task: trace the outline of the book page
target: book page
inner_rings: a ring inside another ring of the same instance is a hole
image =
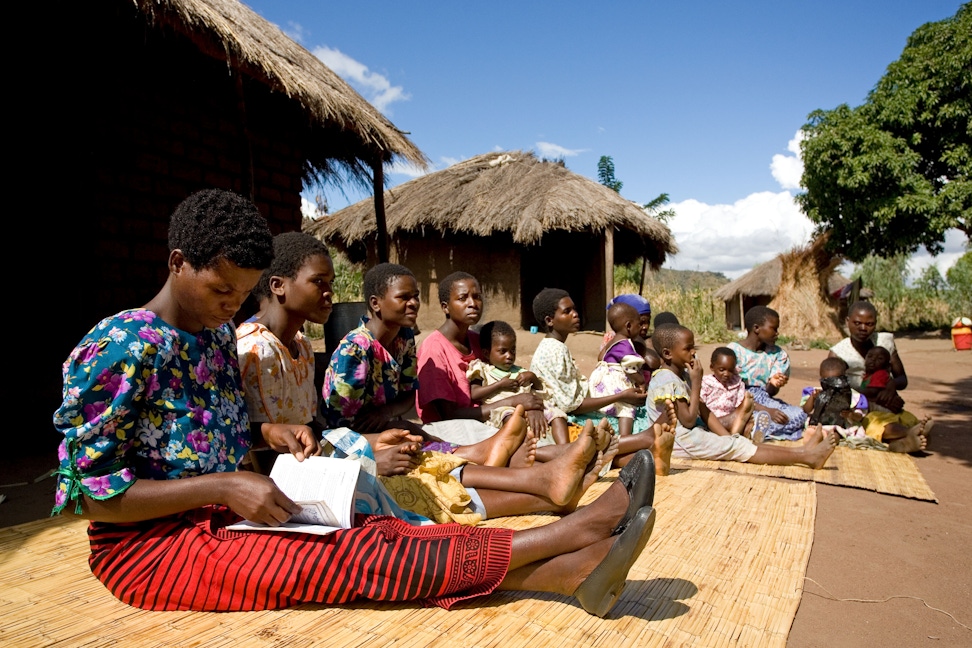
[[[301,506],[301,512],[292,516],[288,522],[278,527],[273,527],[246,521],[226,527],[232,530],[291,531],[325,534],[341,528],[350,528],[352,524],[354,500],[354,491],[361,466],[357,461],[317,456],[308,457],[301,463],[291,454],[281,454],[277,458],[269,476],[281,491]]]

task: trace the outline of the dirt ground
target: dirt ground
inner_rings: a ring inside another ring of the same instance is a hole
[[[955,352],[949,338],[923,336],[897,337],[897,343],[910,383],[904,394],[907,409],[919,416],[932,415],[936,422],[928,451],[915,456],[921,471],[940,501],[936,504],[849,488],[819,485],[815,533],[803,598],[789,635],[788,646],[793,648],[814,647],[908,646],[972,646],[972,516],[972,351]],[[52,500],[53,479],[43,476],[57,463],[53,450],[42,456],[0,460],[0,492],[8,498],[0,505],[0,527],[18,524],[48,516]],[[792,350],[792,378],[781,394],[785,400],[798,403],[801,387],[818,382],[817,367],[828,352],[821,350]],[[582,371],[587,375],[594,366],[601,335],[581,332],[567,341]],[[542,335],[519,331],[518,364],[526,365]],[[706,367],[714,345],[703,345],[698,354]]]

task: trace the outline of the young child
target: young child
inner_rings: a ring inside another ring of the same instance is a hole
[[[612,338],[600,351],[597,364],[590,375],[589,389],[592,396],[597,397],[616,395],[630,388],[643,393],[646,382],[644,375],[645,357],[633,342],[640,334],[641,326],[637,310],[628,303],[621,301],[611,306],[608,312],[608,319],[613,332]],[[619,433],[624,436],[643,431],[651,426],[643,404],[635,406],[622,402],[616,402],[599,409],[605,414],[618,420]]]
[[[891,355],[889,351],[883,347],[879,346],[873,346],[866,354],[864,360],[864,373],[861,384],[861,389],[874,388],[883,388],[887,386],[891,380]]]
[[[703,376],[700,394],[701,402],[726,430],[730,434],[740,434],[758,443],[762,442],[770,420],[766,412],[754,412],[754,404],[752,395],[748,393],[736,370],[736,358],[734,352],[729,347],[717,347],[712,353],[710,361],[710,374]],[[710,430],[714,427],[713,422],[707,421]]]
[[[649,301],[641,295],[629,293],[616,296],[608,302],[605,310],[609,311],[617,304],[627,304],[631,306],[637,311],[639,324],[638,330],[630,336],[636,347],[645,359],[644,375],[646,385],[652,372],[660,366],[660,359],[648,343],[651,324],[651,306]],[[599,352],[603,352],[615,337],[615,332],[610,324],[610,314],[608,315],[609,330],[605,332]]]
[[[696,357],[694,333],[681,325],[667,324],[656,328],[652,338],[653,346],[662,359],[663,367],[654,373],[648,387],[647,402],[654,419],[675,415],[677,419],[673,456],[686,458],[745,462],[778,465],[803,464],[815,469],[822,468],[833,451],[836,443],[834,435],[825,433],[819,428],[807,434],[806,442],[800,447],[783,447],[770,444],[756,444],[741,435],[719,435],[702,426],[700,419],[702,368]]]
[[[539,325],[546,335],[540,342],[532,358],[531,369],[543,382],[548,395],[559,408],[568,413],[570,423],[603,419],[607,416],[600,409],[620,402],[633,406],[643,406],[645,393],[632,387],[611,395],[595,396],[589,393],[587,380],[580,372],[566,344],[566,337],[580,329],[580,319],[571,296],[563,289],[545,288],[533,300],[533,311]],[[650,449],[654,459],[656,474],[665,475],[669,473],[673,435],[656,423],[641,432],[619,436],[618,452],[614,460],[614,466],[624,466],[638,450]]]
[[[470,385],[472,401],[482,403],[492,403],[520,393],[538,393],[543,391],[542,381],[533,373],[515,364],[516,356],[516,335],[514,329],[505,321],[492,321],[483,325],[479,332],[482,357],[471,361],[466,372]],[[564,444],[569,442],[567,416],[562,410],[548,405],[544,410],[544,415],[550,427],[550,434],[539,435],[538,445]],[[492,411],[488,423],[499,429],[515,408],[500,406]]]
[[[868,401],[861,393],[851,388],[846,375],[848,364],[839,358],[828,357],[821,362],[819,370],[821,387],[804,387],[801,400],[801,406],[808,415],[808,425],[822,424],[824,431],[829,430],[838,434],[842,440],[850,438],[866,438],[865,430],[860,424],[868,408]],[[859,441],[852,445],[861,445]]]

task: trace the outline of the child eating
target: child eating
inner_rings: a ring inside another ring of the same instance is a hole
[[[810,424],[820,424],[824,426],[824,430],[836,432],[842,439],[866,437],[864,429],[860,424],[868,407],[868,401],[864,396],[850,387],[846,374],[847,364],[839,358],[829,357],[822,361],[819,369],[821,386],[804,388],[801,403],[802,408],[809,416]],[[884,446],[872,446],[881,449],[888,449]],[[853,445],[861,445],[859,441]]]
[[[492,321],[483,325],[480,331],[480,344],[483,358],[471,360],[466,373],[470,383],[471,400],[481,403],[493,403],[517,394],[542,392],[543,383],[535,374],[515,364],[516,356],[516,335],[514,329],[505,321]],[[556,407],[548,405],[544,409],[544,415],[550,427],[551,435],[541,434],[538,439],[538,445],[565,444],[569,442],[567,415]],[[489,424],[499,429],[516,408],[509,406],[499,406],[490,413]]]

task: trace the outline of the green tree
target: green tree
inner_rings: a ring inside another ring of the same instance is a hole
[[[889,258],[883,258],[873,255],[864,258],[852,275],[853,279],[861,278],[863,285],[870,288],[874,294],[874,300],[883,303],[890,311],[881,315],[894,319],[894,312],[903,300],[907,292],[906,282],[908,277],[907,263],[908,255],[900,254]]]
[[[933,255],[941,251],[946,230],[957,227],[969,237],[972,232],[972,54],[972,3],[965,3],[953,17],[921,26],[910,36],[900,58],[891,64],[862,105],[853,109],[843,104],[832,110],[817,110],[809,115],[801,145],[804,167],[802,185],[805,191],[796,198],[819,232],[831,231],[827,247],[858,263],[870,254],[886,257],[913,253],[922,245]]]
[[[651,216],[664,223],[668,223],[675,216],[675,212],[672,208],[664,209],[660,209],[669,202],[669,194],[662,193],[654,199],[643,205],[643,209]]]
[[[615,178],[615,168],[612,156],[601,156],[597,165],[598,171],[598,179],[601,184],[620,194],[623,182]]]
[[[948,302],[953,315],[958,316],[972,317],[972,250],[967,250],[946,273],[946,278],[948,282]]]

